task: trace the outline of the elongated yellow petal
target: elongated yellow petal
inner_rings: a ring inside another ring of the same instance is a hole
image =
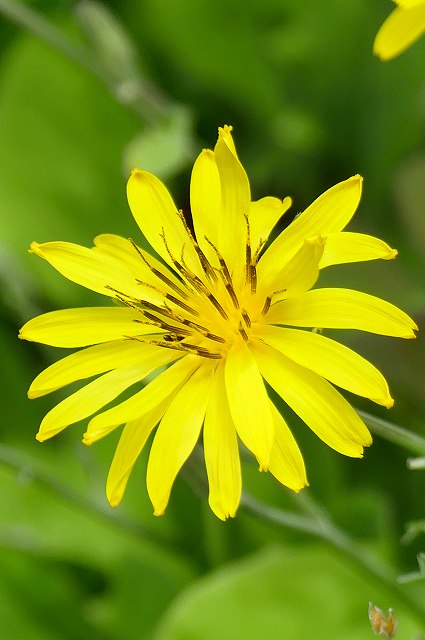
[[[220,211],[221,195],[220,178],[213,151],[208,149],[204,149],[195,161],[192,172],[190,187],[190,199],[193,222],[196,238],[200,247],[212,264],[216,263],[216,257],[211,246],[204,238],[208,238],[217,248],[219,245]]]
[[[185,227],[179,216],[174,203],[168,191],[161,181],[153,175],[145,171],[133,170],[127,184],[127,193],[129,205],[135,219],[142,232],[150,244],[166,263],[173,267],[173,259],[180,262],[183,253],[185,263],[196,275],[201,276],[200,263]]]
[[[269,196],[256,201],[251,202],[249,217],[251,247],[253,255],[260,245],[266,242],[273,228],[290,207],[292,203],[291,198],[287,197],[282,200]]]
[[[327,236],[323,254],[319,265],[321,269],[332,265],[366,261],[378,259],[390,260],[396,257],[398,252],[390,247],[383,241],[375,237],[364,234],[348,232],[332,233]]]
[[[346,329],[356,329],[378,334],[404,338],[414,338],[417,326],[409,316],[390,303],[368,294],[349,289],[335,288],[311,290],[295,298],[280,302],[272,306],[266,317],[267,323],[307,327]]]
[[[115,398],[131,385],[141,380],[154,370],[163,364],[166,357],[161,360],[155,354],[135,366],[117,369],[109,372],[94,380],[65,399],[48,412],[41,423],[39,431],[36,437],[39,441],[43,441],[55,435],[66,427],[93,414]]]
[[[156,353],[161,359],[163,350],[155,346],[128,340],[126,341],[117,341],[96,345],[74,353],[59,360],[44,370],[35,378],[30,387],[28,393],[29,398],[39,397],[56,390],[78,380],[84,379],[116,368],[127,367],[142,361]]]
[[[418,40],[425,32],[425,3],[408,3],[403,6],[397,7],[388,17],[379,30],[374,42],[374,53],[382,60],[387,61],[399,55]]]
[[[176,277],[174,273],[153,256],[142,249],[133,245],[129,240],[113,234],[103,234],[95,237],[93,251],[110,256],[123,263],[137,280],[139,291],[138,298],[147,301],[160,305],[163,301],[163,291],[175,292],[175,287],[181,287],[181,281]],[[159,281],[157,274],[161,274]],[[167,287],[167,281],[171,283]]]
[[[388,386],[384,377],[373,365],[358,354],[347,347],[329,338],[313,332],[264,325],[257,328],[256,335],[269,345],[276,349],[290,359],[322,376],[331,382],[351,392],[369,399],[388,408],[392,406],[394,402],[389,393]]]
[[[244,216],[248,215],[250,208],[250,190],[248,178],[241,164],[229,147],[222,130],[219,130],[219,137],[215,147],[214,152],[220,178],[221,192],[221,199],[219,225],[219,249],[225,260],[230,272],[236,275],[243,267],[245,263],[245,255],[247,232],[246,220]]]
[[[269,464],[270,454],[274,436],[274,424],[270,408],[269,401],[265,387],[257,365],[246,343],[236,341],[227,354],[225,366],[225,383],[230,412],[238,434],[244,444],[256,457],[262,470],[266,470]]]
[[[84,442],[88,444],[102,436],[105,430],[139,418],[149,412],[179,389],[198,367],[200,358],[196,356],[187,355],[160,374],[140,391],[127,400],[112,408],[96,416],[90,421],[87,431],[84,436]]]
[[[64,242],[52,242],[41,244],[33,242],[30,247],[30,251],[43,258],[53,266],[57,271],[70,280],[89,289],[105,295],[114,297],[116,293],[111,289],[117,289],[127,295],[139,297],[141,289],[131,272],[127,269],[123,263],[109,256],[100,254],[88,248],[75,244]]]
[[[275,434],[270,459],[269,470],[276,478],[280,483],[297,492],[308,484],[303,458],[298,446],[287,424],[275,406],[271,402],[271,409],[275,425]]]
[[[110,307],[88,307],[55,311],[49,312],[32,319],[25,324],[20,331],[19,337],[28,341],[39,342],[52,346],[68,348],[81,347],[121,339],[127,336],[137,336],[152,333],[152,326],[144,325],[134,321],[139,319],[136,311],[128,308]]]
[[[230,414],[226,394],[223,365],[219,365],[216,370],[207,407],[203,432],[204,450],[209,486],[209,505],[216,516],[222,520],[235,516],[240,500],[242,486],[240,462],[236,430]]]
[[[151,448],[147,471],[147,486],[149,495],[154,508],[155,515],[162,515],[166,508],[173,483],[183,464],[187,459],[192,451],[198,439],[202,426],[208,401],[214,364],[209,363],[200,367],[183,386],[172,401],[160,423]]]
[[[261,286],[261,290],[268,293],[277,292],[273,296],[273,302],[300,295],[312,287],[315,283],[319,275],[319,265],[323,252],[325,244],[325,239],[321,237],[317,236],[304,241],[304,243],[294,255],[275,276],[272,282],[262,281]]]
[[[270,280],[276,271],[278,265],[283,265],[295,254],[306,239],[319,235],[326,236],[331,233],[340,231],[349,223],[357,208],[360,200],[362,189],[362,178],[356,175],[330,188],[320,196],[278,236],[260,259],[257,270],[259,280]]]
[[[401,7],[408,8],[416,6],[425,4],[425,0],[393,0],[395,3]]]
[[[363,447],[370,445],[372,441],[368,430],[358,415],[345,399],[328,382],[318,375],[287,358],[276,350],[261,342],[255,342],[251,346],[261,372],[265,379],[292,409],[312,430],[321,439],[329,446],[342,454],[352,457],[362,457]]]
[[[106,490],[107,499],[112,507],[118,506],[122,500],[130,474],[151,432],[162,417],[167,405],[162,403],[139,419],[128,423],[124,428],[117,446],[107,479]]]

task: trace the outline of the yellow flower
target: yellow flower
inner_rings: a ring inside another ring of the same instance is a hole
[[[394,0],[398,6],[393,11],[382,25],[375,39],[374,46],[374,53],[383,60],[389,60],[397,56],[403,52],[425,33],[425,0]]]
[[[292,202],[269,196],[251,203],[249,180],[236,154],[230,127],[220,128],[215,151],[203,150],[194,164],[190,186],[191,222],[178,211],[164,185],[150,173],[135,169],[128,182],[128,200],[137,224],[162,262],[126,239],[113,235],[98,235],[91,249],[64,242],[33,243],[30,248],[70,280],[114,299],[119,305],[54,311],[30,320],[21,330],[20,338],[59,347],[87,347],[60,360],[39,374],[28,391],[32,399],[79,380],[99,376],[55,406],[44,418],[36,439],[43,441],[78,421],[93,415],[134,384],[132,396],[92,417],[82,442],[89,445],[125,423],[108,476],[107,495],[111,505],[118,506],[137,458],[156,425],[147,471],[147,489],[157,515],[164,513],[175,477],[202,435],[209,488],[209,505],[221,520],[235,515],[240,500],[241,478],[238,439],[255,455],[261,470],[269,470],[281,483],[298,492],[307,482],[302,455],[285,421],[269,397],[264,380],[328,446],[347,456],[362,457],[363,447],[371,444],[371,435],[356,412],[332,384],[388,407],[393,404],[385,379],[371,363],[338,342],[305,328],[347,328],[412,339],[416,325],[406,314],[389,303],[365,293],[339,288],[312,289],[321,269],[336,264],[395,257],[396,252],[378,238],[342,231],[353,215],[361,198],[362,178],[357,175],[327,190],[269,244],[270,233]]]

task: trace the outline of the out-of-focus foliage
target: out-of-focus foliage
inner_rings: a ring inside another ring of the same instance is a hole
[[[65,240],[88,245],[97,233],[113,232],[142,241],[125,202],[125,182],[129,168],[135,164],[165,176],[179,206],[187,210],[190,166],[199,149],[214,143],[217,125],[234,124],[239,153],[250,176],[254,195],[294,196],[294,214],[330,185],[357,172],[365,177],[364,199],[351,229],[378,234],[401,251],[396,262],[340,267],[323,274],[321,284],[357,287],[401,305],[420,323],[425,316],[424,262],[425,172],[425,41],[421,42],[397,60],[385,65],[372,57],[373,36],[392,6],[385,0],[265,0],[256,3],[239,0],[135,0],[103,4],[121,24],[116,40],[105,38],[106,24],[91,20],[69,0],[40,0],[28,3],[94,56],[107,81],[103,82],[50,46],[5,21],[0,24],[0,317],[2,409],[0,463],[0,631],[5,638],[114,640],[260,637],[366,639],[372,635],[367,618],[368,599],[384,609],[393,607],[400,621],[400,638],[425,631],[389,592],[357,574],[342,556],[338,559],[305,535],[274,529],[241,513],[235,521],[219,523],[181,478],[177,481],[166,517],[154,519],[144,484],[146,459],[143,455],[118,512],[107,507],[104,486],[116,434],[88,449],[79,443],[85,427],[77,424],[54,440],[41,445],[33,440],[41,417],[54,402],[48,398],[30,402],[24,396],[32,377],[58,356],[47,349],[16,341],[18,325],[40,311],[97,303],[98,298],[61,278],[48,265],[26,252],[31,241]],[[424,518],[424,472],[405,469],[406,452],[377,438],[363,461],[346,459],[328,450],[293,418],[291,423],[305,455],[312,494],[324,502],[338,524],[404,574],[417,569],[416,556],[424,547],[423,535],[403,546],[400,541],[406,521]],[[397,404],[390,414],[365,402],[360,406],[424,433],[424,340],[404,342],[347,332],[342,339],[372,359],[387,375]],[[290,498],[251,462],[244,463],[245,488],[270,504],[292,508]],[[148,87],[152,107],[139,110],[138,95]],[[117,68],[108,53],[108,41],[123,58]],[[421,583],[408,586],[421,595]],[[20,452],[16,462],[10,460],[12,450]]]

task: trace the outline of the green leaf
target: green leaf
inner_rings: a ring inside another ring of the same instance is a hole
[[[122,149],[136,129],[136,120],[116,104],[106,89],[93,76],[34,38],[22,36],[8,50],[0,70],[0,191],[2,195],[2,214],[0,218],[0,237],[26,270],[34,272],[36,281],[42,279],[44,288],[53,303],[62,305],[81,304],[83,289],[70,284],[41,261],[26,253],[31,240],[44,241],[62,240],[89,244],[98,233],[113,232],[140,239],[137,228],[131,217],[125,198],[125,176],[121,175]]]
[[[216,571],[187,589],[173,604],[158,627],[154,640],[209,640],[216,637],[222,640],[270,638],[283,638],[287,640],[298,640],[302,638],[350,640],[370,640],[372,633],[368,619],[368,600],[383,609],[393,608],[398,619],[402,637],[411,638],[421,630],[420,624],[401,602],[394,601],[382,587],[378,587],[356,573],[351,566],[344,563],[329,549],[320,545],[315,546],[270,548],[245,560]]]
[[[172,114],[167,120],[151,128],[146,127],[133,138],[125,148],[124,157],[124,168],[126,174],[135,168],[139,168],[149,171],[166,181],[182,171],[194,159],[196,151],[192,131],[192,117],[190,111],[183,107],[174,107]]]

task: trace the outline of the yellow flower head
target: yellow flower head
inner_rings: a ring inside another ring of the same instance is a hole
[[[119,505],[132,469],[151,432],[157,427],[149,457],[146,485],[157,516],[164,513],[175,477],[202,435],[209,486],[209,504],[220,519],[235,515],[242,494],[238,437],[255,456],[262,470],[268,470],[283,484],[298,492],[307,482],[302,455],[286,423],[267,394],[264,380],[327,445],[346,455],[359,458],[372,437],[356,412],[335,388],[336,385],[389,408],[393,403],[385,379],[373,365],[345,346],[308,328],[347,328],[412,339],[417,325],[403,312],[384,300],[349,289],[331,288],[313,289],[321,269],[336,264],[394,257],[397,253],[382,241],[366,235],[342,231],[356,211],[361,195],[362,179],[357,175],[327,190],[269,244],[270,233],[292,202],[268,196],[252,203],[248,179],[236,153],[230,127],[220,128],[215,150],[203,150],[194,164],[190,190],[192,220],[177,210],[165,186],[152,174],[135,169],[128,182],[128,202],[138,225],[160,260],[130,241],[114,235],[98,235],[91,249],[64,242],[32,243],[31,249],[71,280],[114,299],[116,306],[53,311],[31,320],[21,329],[20,338],[59,347],[87,347],[46,368],[31,384],[29,398],[38,397],[78,380],[99,376],[55,406],[43,419],[37,438],[42,442],[72,424],[95,414],[133,384],[138,386],[129,398],[91,418],[83,440],[88,445],[125,423],[109,474],[106,493],[112,506]]]
[[[383,60],[389,60],[399,55],[420,38],[425,32],[425,0],[394,0],[397,6],[382,25],[375,39],[374,46],[374,53]]]

